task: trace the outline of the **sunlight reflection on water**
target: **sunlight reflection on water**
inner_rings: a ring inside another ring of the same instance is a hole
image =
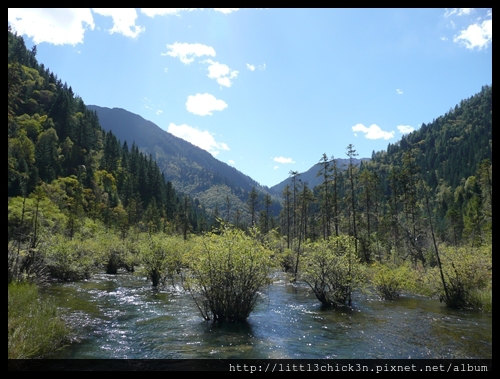
[[[129,273],[120,273],[116,275],[100,275],[82,283],[54,284],[46,290],[54,296],[65,313],[65,317],[78,333],[78,342],[62,350],[58,358],[173,358],[177,359],[196,358],[258,358],[262,359],[309,358],[313,359],[334,358],[492,358],[492,317],[477,312],[448,310],[439,301],[416,297],[404,297],[393,302],[385,302],[369,296],[356,294],[352,309],[323,309],[305,284],[292,284],[281,276],[261,295],[262,300],[244,324],[214,324],[203,320],[189,295],[170,286],[154,290],[142,277]]]

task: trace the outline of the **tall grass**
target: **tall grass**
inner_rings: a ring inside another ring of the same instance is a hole
[[[69,331],[64,322],[60,317],[56,305],[49,299],[42,299],[35,284],[26,282],[13,282],[8,284],[8,359],[23,359],[48,357],[54,352],[65,344],[69,339]]]

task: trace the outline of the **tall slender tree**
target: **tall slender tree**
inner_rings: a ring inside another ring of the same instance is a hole
[[[255,218],[257,209],[258,201],[258,195],[257,191],[255,187],[251,187],[253,188],[249,194],[248,203],[249,211],[251,215],[251,226],[252,228],[255,224],[256,220]]]
[[[356,211],[355,188],[354,184],[355,178],[355,171],[357,166],[354,162],[355,157],[359,155],[358,154],[351,143],[347,147],[347,151],[346,153],[349,158],[348,172],[350,184],[350,193],[352,220],[352,232],[354,237],[355,247],[355,253],[358,254],[357,238],[356,221]]]
[[[349,144],[347,148],[347,155],[349,159],[348,173],[350,182],[351,202],[352,222],[352,227],[354,239],[355,247],[355,255],[358,256],[357,236],[356,223],[356,217],[355,196],[354,177],[354,173],[356,166],[353,161],[356,156],[358,155],[352,144]],[[352,276],[352,258],[349,252],[349,266],[348,273],[349,271],[348,284],[348,303],[351,307],[352,299],[351,294]]]
[[[290,187],[287,183],[282,191],[282,195],[284,200],[284,204],[282,214],[282,230],[286,230],[287,242],[287,248],[291,248],[291,194]]]
[[[331,176],[330,161],[325,153],[323,153],[320,163],[321,169],[318,171],[317,176],[322,176],[323,181],[320,185],[321,193],[321,215],[322,223],[323,237],[325,240],[331,235],[330,228],[331,211],[330,208],[330,196],[331,198],[329,183],[330,185]]]

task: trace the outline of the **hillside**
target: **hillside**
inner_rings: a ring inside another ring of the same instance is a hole
[[[96,112],[100,124],[104,130],[113,132],[122,143],[126,141],[130,147],[134,142],[142,153],[152,156],[165,176],[165,180],[170,181],[177,190],[198,199],[206,206],[209,213],[215,211],[216,206],[222,214],[226,213],[226,203],[229,196],[233,211],[239,210],[244,220],[248,217],[247,202],[250,191],[255,187],[262,198],[268,192],[268,188],[262,186],[257,182],[229,165],[216,159],[208,152],[162,129],[152,122],[136,114],[120,108],[108,108],[88,104],[87,108]],[[279,205],[276,198],[273,208],[275,215],[279,212]]]

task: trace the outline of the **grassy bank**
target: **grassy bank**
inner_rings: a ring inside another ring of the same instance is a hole
[[[15,282],[8,285],[8,359],[40,358],[49,356],[68,341],[69,331],[59,314],[57,308],[50,299],[42,299],[35,284],[24,282],[19,283]]]

